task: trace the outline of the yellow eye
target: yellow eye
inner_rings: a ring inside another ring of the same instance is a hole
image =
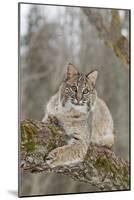
[[[76,92],[77,90],[76,86],[72,86],[71,89]]]
[[[89,91],[87,88],[83,90],[83,94],[87,94]]]

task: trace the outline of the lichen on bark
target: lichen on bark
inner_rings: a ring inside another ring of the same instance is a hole
[[[129,190],[130,185],[129,176],[129,165],[128,161],[124,160],[124,159],[117,156],[112,150],[105,147],[101,147],[94,145],[90,145],[86,155],[84,161],[73,166],[62,166],[56,167],[52,169],[46,164],[45,159],[49,152],[53,149],[67,144],[67,137],[64,130],[62,126],[59,122],[56,117],[50,116],[45,123],[39,121],[33,120],[25,120],[21,122],[20,131],[20,169],[31,173],[44,172],[49,173],[53,172],[60,173],[64,174],[78,181],[87,182],[85,183],[90,184],[96,186],[99,190],[103,191],[112,190]]]
[[[129,54],[129,42],[128,38],[122,35],[121,26],[121,22],[118,10],[114,9],[111,10],[111,21],[109,26],[106,26],[103,20],[103,18],[101,14],[93,9],[83,8],[81,8],[87,17],[88,21],[94,26],[97,32],[100,39],[102,39],[107,46],[113,49],[113,51],[115,54],[121,61],[126,67],[128,70],[129,68],[130,61]]]

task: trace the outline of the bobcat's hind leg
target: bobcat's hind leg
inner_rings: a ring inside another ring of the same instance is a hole
[[[91,140],[92,144],[96,144],[100,146],[105,146],[110,148],[114,145],[115,137],[114,132],[112,131],[105,131],[104,133],[100,135],[98,134],[95,135],[95,134],[92,135]]]
[[[113,133],[105,135],[103,137],[103,143],[102,141],[103,146],[106,146],[110,148],[112,147],[114,143],[115,137]]]

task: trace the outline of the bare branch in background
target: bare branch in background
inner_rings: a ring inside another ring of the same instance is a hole
[[[115,155],[113,151],[105,147],[101,147],[90,145],[90,146],[83,162],[72,166],[63,166],[50,169],[46,163],[45,164],[45,159],[49,152],[53,149],[57,147],[62,146],[66,144],[66,136],[62,127],[58,121],[55,117],[52,116],[48,118],[46,123],[38,121],[32,120],[26,120],[22,121],[21,125],[21,129],[20,160],[20,164],[23,171],[31,173],[44,172],[48,173],[55,172],[64,174],[78,181],[85,182],[91,185],[96,186],[99,190],[103,191],[112,190],[129,190],[129,165],[127,161]]]
[[[83,11],[92,25],[96,28],[99,37],[104,40],[105,44],[112,48],[116,56],[119,57],[123,64],[125,64],[127,67],[128,69],[129,65],[129,44],[128,39],[124,36],[123,36],[121,32],[120,19],[119,12],[116,10],[112,10],[111,13],[112,18],[110,27],[106,27],[103,21],[103,19],[100,13],[97,12],[92,9],[84,8],[82,8]]]
[[[44,78],[50,74],[52,70],[52,66],[51,68],[50,66],[48,70],[44,72],[40,72],[33,74],[29,75],[23,79],[23,82],[24,84],[30,81],[38,80]]]

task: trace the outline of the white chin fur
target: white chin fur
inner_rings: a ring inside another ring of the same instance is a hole
[[[78,111],[83,113],[87,113],[87,105],[86,104],[82,105],[75,105],[71,103],[71,105],[75,110],[79,110]]]
[[[69,109],[73,109],[72,108],[82,113],[88,114],[87,113],[87,105],[86,104],[82,105],[75,105],[69,101],[67,103],[66,101],[65,107],[60,106],[59,109],[61,114],[61,112],[67,112],[71,110]]]

